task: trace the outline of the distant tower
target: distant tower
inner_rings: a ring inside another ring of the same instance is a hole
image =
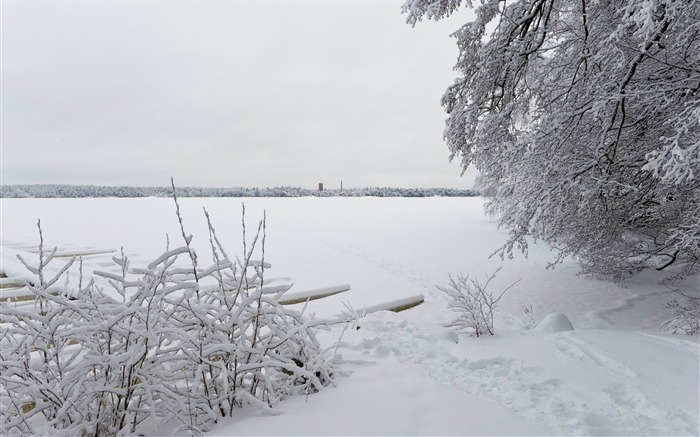
[[[322,192],[323,190],[323,184],[321,181],[319,184],[319,191]]]
[[[340,190],[342,193],[343,189],[343,182],[341,179],[340,186]]]

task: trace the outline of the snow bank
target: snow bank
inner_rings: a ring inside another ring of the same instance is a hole
[[[574,328],[567,316],[562,313],[551,313],[546,316],[543,319],[534,329],[534,331],[544,333],[554,333],[574,330]]]

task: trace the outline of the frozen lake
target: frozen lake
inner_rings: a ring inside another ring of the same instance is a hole
[[[352,291],[314,303],[312,307],[320,313],[336,313],[344,302],[360,307],[419,293],[441,297],[434,285],[446,282],[449,274],[466,273],[481,277],[503,266],[494,286],[504,286],[522,278],[516,287],[504,297],[501,308],[502,312],[520,316],[526,306],[532,305],[538,314],[565,310],[576,326],[595,328],[655,329],[662,320],[658,311],[661,293],[657,277],[649,274],[635,278],[622,288],[610,283],[578,277],[576,263],[569,260],[549,271],[545,267],[554,257],[545,244],[531,244],[529,257],[517,254],[514,260],[502,261],[497,257],[488,257],[506,240],[507,232],[498,230],[496,221],[483,215],[483,198],[306,198],[179,198],[186,232],[194,235],[193,243],[202,265],[213,263],[203,207],[208,210],[220,239],[230,256],[242,254],[241,207],[245,202],[248,237],[249,241],[265,210],[267,215],[266,260],[272,263],[271,276],[293,278],[297,290],[349,283]],[[20,249],[39,244],[36,222],[40,217],[46,245],[69,249],[123,249],[135,266],[147,264],[165,250],[167,233],[171,248],[183,245],[173,200],[166,198],[84,198],[80,199],[2,199],[2,245]],[[110,260],[106,254],[84,257],[87,269],[105,269]],[[607,308],[615,309],[615,318],[606,317],[600,310]],[[635,302],[634,311],[624,305],[630,298]]]

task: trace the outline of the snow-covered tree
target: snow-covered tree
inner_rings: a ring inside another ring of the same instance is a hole
[[[697,269],[700,252],[700,1],[690,0],[633,0],[621,1],[581,0],[481,0],[477,6],[470,0],[406,0],[403,10],[412,26],[423,18],[438,20],[457,12],[462,5],[475,8],[475,19],[454,32],[460,52],[456,68],[459,76],[441,100],[448,116],[445,136],[452,158],[460,157],[463,169],[473,164],[480,172],[481,190],[488,193],[487,207],[511,233],[508,242],[498,253],[510,257],[515,247],[527,251],[526,235],[545,240],[558,249],[559,260],[568,255],[579,258],[584,273],[620,280],[646,267],[682,266],[681,276]]]

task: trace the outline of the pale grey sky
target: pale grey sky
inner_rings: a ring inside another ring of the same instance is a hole
[[[382,186],[419,187],[472,187],[472,171],[461,178],[458,160],[448,164],[449,153],[442,140],[445,115],[440,105],[440,97],[456,75],[452,69],[458,53],[451,33],[471,18],[467,9],[445,22],[424,22],[411,29],[400,12],[401,1],[253,1],[249,2],[99,1],[2,2],[2,184],[51,183],[163,186],[173,175],[179,185],[231,187],[284,185],[315,187],[321,181],[331,188],[343,180],[346,187]]]

